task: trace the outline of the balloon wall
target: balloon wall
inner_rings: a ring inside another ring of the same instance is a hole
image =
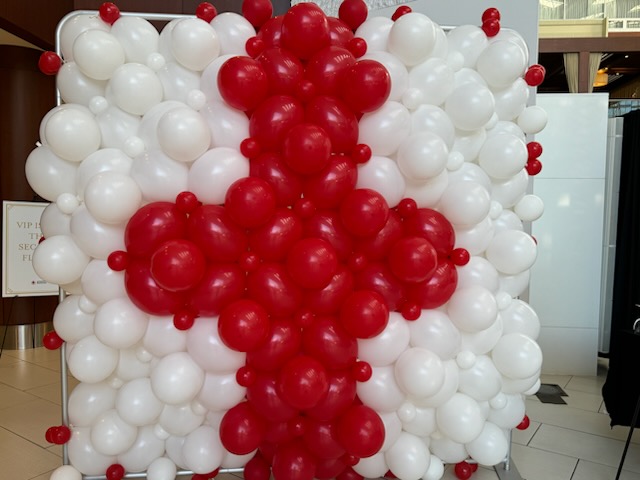
[[[328,17],[314,3],[300,3],[276,18],[268,0],[246,0],[241,14],[218,13],[204,2],[193,17],[175,18],[159,32],[145,19],[120,13],[115,5],[105,2],[98,15],[74,15],[61,28],[60,56],[46,51],[39,64],[44,73],[55,74],[63,102],[41,120],[40,142],[26,160],[26,176],[36,193],[51,202],[40,220],[44,237],[33,256],[36,273],[68,292],[53,316],[55,331],[44,339],[50,349],[66,343],[66,363],[79,383],[68,397],[69,425],[51,426],[45,435],[51,443],[67,444],[70,464],[54,471],[53,480],[75,480],[82,474],[117,480],[128,472],[145,472],[150,480],[172,479],[181,470],[193,471],[197,480],[213,478],[222,469],[243,468],[247,480],[363,479],[392,474],[403,480],[440,480],[446,464],[455,464],[460,478],[468,478],[476,464],[496,465],[508,454],[508,431],[526,422],[524,396],[538,390],[542,355],[536,341],[540,326],[535,312],[522,299],[536,255],[536,243],[523,227],[543,214],[542,200],[526,193],[531,177],[540,171],[541,145],[528,139],[546,126],[546,114],[529,100],[544,77],[544,68],[530,64],[527,46],[518,32],[501,27],[497,9],[478,12],[478,23],[445,31],[426,16],[401,6],[391,18],[369,17],[363,0],[344,0],[338,18]]]

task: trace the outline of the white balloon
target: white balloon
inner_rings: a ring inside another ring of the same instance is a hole
[[[391,90],[388,97],[388,100],[395,101],[401,101],[406,90],[409,85],[409,73],[403,63],[394,55],[385,51],[367,51],[367,53],[361,58],[374,60],[382,64],[388,70],[391,80]]]
[[[120,16],[113,24],[110,32],[120,43],[124,49],[125,57],[125,61],[129,63],[146,63],[150,54],[158,51],[159,34],[155,27],[148,21],[140,17],[126,16]]]
[[[426,16],[420,13],[412,12],[397,18],[390,30],[387,47],[390,52],[398,57],[405,65],[411,66],[417,65],[426,59],[432,52],[436,41],[436,28],[434,23]]]
[[[48,120],[44,128],[48,144],[52,151],[61,158],[73,162],[80,162],[100,147],[101,141],[101,133],[98,123],[90,112],[75,108],[57,110]]]
[[[454,226],[459,227],[471,227],[482,221],[489,213],[491,199],[489,193],[485,187],[475,182],[470,181],[462,182],[452,182],[450,181],[440,200],[439,206],[441,211]]]
[[[384,105],[374,112],[364,114],[359,123],[359,136],[358,143],[364,143],[370,146],[373,155],[384,156],[390,156],[394,154],[409,134],[411,125],[411,115],[409,111],[405,106],[398,102],[388,101]]]
[[[500,289],[512,296],[510,297],[516,298],[523,294],[529,285],[530,276],[531,270],[526,270],[518,274],[510,275],[500,274]]]
[[[151,385],[154,393],[162,402],[172,405],[184,404],[193,400],[200,390],[204,381],[204,372],[186,352],[172,353],[162,358],[154,367],[151,372]]]
[[[440,107],[433,105],[420,105],[411,115],[411,124],[412,132],[417,132],[428,131],[438,135],[445,143],[449,149],[454,145],[455,128],[449,117]]]
[[[142,341],[143,347],[156,357],[163,357],[171,353],[182,351],[186,351],[187,336],[187,332],[176,329],[173,323],[173,317],[169,316],[161,317],[151,316],[145,335]]]
[[[105,95],[106,87],[106,80],[96,80],[85,75],[78,67],[75,62],[70,61],[64,63],[61,67],[56,76],[56,85],[60,92],[61,97],[66,104],[79,104],[88,106],[92,98]]]
[[[440,310],[422,310],[419,318],[411,322],[407,322],[409,327],[411,337],[410,342],[411,346],[422,348],[432,351],[441,359],[445,360],[453,358],[459,349],[460,343],[460,333],[456,326],[453,324],[446,313]]]
[[[461,350],[468,350],[477,355],[489,353],[492,350],[500,338],[503,332],[503,323],[499,314],[496,320],[488,329],[475,333],[462,333],[462,341]]]
[[[480,165],[487,173],[490,176],[497,179],[508,179],[519,173],[524,167],[528,158],[528,154],[526,144],[519,138],[511,134],[505,133],[488,137],[479,154],[478,160]]]
[[[92,444],[98,453],[105,455],[118,455],[123,453],[129,449],[133,444],[137,436],[138,429],[122,420],[122,419],[115,410],[110,410],[98,416],[91,429],[91,440]]]
[[[174,108],[187,106],[183,102],[172,100],[168,100],[157,104],[149,109],[144,115],[141,121],[137,134],[144,144],[147,151],[152,150],[159,147],[157,132],[158,123],[164,114]]]
[[[482,52],[478,58],[476,67],[478,72],[480,73],[491,87],[499,89],[508,87],[517,79],[522,77],[525,71],[527,59],[522,49],[514,43],[506,40],[498,40],[490,43]]]
[[[117,457],[112,455],[105,455],[98,453],[92,444],[90,431],[90,427],[74,427],[72,430],[72,436],[68,443],[68,454],[70,463],[79,471],[85,475],[104,475],[108,467],[116,462]]]
[[[487,127],[487,137],[491,137],[500,134],[507,133],[515,136],[526,142],[526,135],[519,126],[515,123],[511,121],[502,120],[498,120],[495,124],[490,127]]]
[[[445,374],[443,365],[440,359],[435,353],[423,348],[414,348],[408,349],[400,355],[395,365],[395,371],[396,381],[400,389],[406,393],[414,397],[429,397],[437,393],[443,387]]]
[[[440,174],[446,167],[448,160],[449,150],[444,140],[436,134],[428,131],[419,132],[411,134],[401,145],[398,151],[397,158],[398,166],[403,174],[413,181],[427,180]]]
[[[496,113],[499,120],[504,121],[511,121],[517,118],[525,109],[529,98],[529,88],[526,82],[523,78],[518,78],[510,85],[501,90],[493,91],[496,108]]]
[[[248,454],[242,455],[237,455],[227,451],[224,451],[223,456],[221,463],[221,468],[228,468],[226,469],[239,468],[244,467],[250,459],[251,460],[255,455],[255,451]]]
[[[523,52],[525,56],[525,64],[528,64],[529,57],[529,53],[527,44],[523,37],[516,31],[509,28],[501,27],[497,35],[496,35],[490,39],[490,43],[498,41],[509,41],[519,46]]]
[[[470,83],[477,86],[489,87],[486,81],[474,68],[462,68],[455,72],[454,79],[454,88]]]
[[[379,367],[389,365],[395,362],[398,358],[406,349],[409,343],[410,335],[410,327],[413,322],[407,322],[399,312],[390,312],[388,322],[385,328],[381,333],[374,337],[369,339],[357,339],[358,347],[358,354],[360,359],[367,362],[374,367]]]
[[[162,101],[163,97],[163,88],[160,80],[152,69],[143,64],[137,63],[127,63],[117,68],[113,73],[107,89],[107,97],[112,98],[116,105],[124,111],[134,115],[143,115],[152,107]]]
[[[97,221],[107,224],[120,224],[128,220],[141,206],[142,196],[140,189],[132,178],[128,175],[116,172],[104,172],[93,176],[86,186],[84,193],[85,205],[88,211]]]
[[[445,102],[444,107],[445,112],[449,115],[455,127],[461,130],[469,131],[473,131],[485,126],[495,112],[495,103],[492,92],[486,87],[472,83],[466,83],[455,88]]]
[[[131,169],[131,175],[138,185],[143,195],[143,199],[149,202],[156,201],[174,201],[179,193],[188,190],[188,177],[189,167],[185,164],[172,159],[165,154],[160,150],[148,151],[134,159]]]
[[[381,451],[369,457],[361,458],[353,468],[355,472],[366,478],[381,478],[389,469],[385,458],[385,454]]]
[[[529,176],[525,169],[522,170],[510,178],[502,181],[493,180],[491,194],[493,200],[497,201],[505,208],[512,208],[525,194],[529,184]]]
[[[482,286],[476,285],[463,288],[458,288],[453,294],[447,305],[447,312],[453,324],[462,331],[470,333],[475,333],[490,327],[496,320],[498,312],[497,303],[494,295],[489,290]]]
[[[448,401],[454,394],[457,391],[459,383],[459,370],[455,360],[446,360],[441,363],[443,363],[444,371],[444,380],[443,385],[437,393],[427,398],[419,398],[415,397],[411,400],[417,405],[415,406],[425,408],[432,407],[437,407]]]
[[[125,55],[123,47],[120,43],[111,33],[96,29],[92,29],[85,31],[78,35],[73,44],[73,59],[80,70],[88,77],[97,80],[106,80],[110,79],[116,69],[125,63]]]
[[[451,151],[460,153],[463,155],[465,162],[471,162],[475,161],[482,147],[486,140],[487,136],[486,130],[483,127],[474,131],[468,131],[456,130],[455,139]]]
[[[447,35],[449,51],[456,51],[462,54],[464,59],[463,67],[475,67],[478,57],[486,47],[488,43],[486,34],[479,27],[472,25],[462,25],[450,30]]]
[[[210,144],[211,140],[209,129],[204,119],[199,113],[188,107],[177,107],[166,112],[160,119],[158,123],[158,136],[159,144],[164,153],[173,159],[182,162],[188,163],[193,161],[206,152]]]
[[[123,150],[127,147],[127,142],[137,131],[140,124],[140,117],[126,112],[114,105],[110,105],[105,109],[96,114],[96,118],[101,132],[101,148],[118,148]]]
[[[356,37],[362,38],[366,41],[368,51],[386,51],[389,35],[394,22],[389,18],[381,16],[369,16],[358,28],[355,33]]]
[[[219,337],[217,325],[218,319],[209,317],[198,317],[191,328],[187,331],[187,349],[192,359],[204,370],[208,373],[226,374],[237,371],[237,369],[245,364],[246,354],[231,349],[225,345]]]
[[[223,64],[229,59],[234,57],[234,55],[227,54],[229,55],[221,55],[211,62],[207,66],[202,73],[200,80],[200,89],[205,95],[209,103],[213,101],[224,103],[217,86],[217,81],[218,73]],[[246,116],[244,112],[239,112]]]
[[[220,54],[220,44],[217,33],[211,25],[204,21],[198,18],[184,18],[176,22],[171,31],[171,52],[177,61],[187,68],[196,71],[201,71]]]
[[[101,343],[94,334],[84,338],[75,344],[69,355],[68,362],[70,373],[81,382],[96,383],[106,380],[116,369],[118,362],[118,351]]]
[[[186,467],[195,473],[208,473],[214,470],[220,466],[223,456],[224,449],[221,443],[218,432],[209,426],[203,425],[188,435],[185,439],[182,451]]]
[[[82,473],[77,470],[77,469],[70,465],[63,465],[52,471],[49,480],[82,480]]]
[[[163,87],[164,97],[165,101],[177,101],[187,103],[189,97],[189,93],[196,89],[200,89],[200,77],[199,73],[186,68],[180,64],[175,62],[168,62],[155,72]]]
[[[421,480],[439,480],[443,477],[444,473],[444,465],[442,460],[435,455],[431,455],[429,467],[423,476]]]
[[[132,347],[120,350],[119,355],[118,365],[114,374],[114,379],[117,383],[121,384],[125,382],[139,378],[148,378],[151,372],[152,366],[155,362],[150,362],[151,358],[147,358],[143,355],[139,355],[139,347],[136,345]]]
[[[152,462],[147,469],[147,480],[175,480],[177,470],[176,466],[171,459],[164,457],[159,457]]]
[[[46,238],[56,235],[70,235],[70,222],[71,218],[70,215],[62,213],[55,203],[50,203],[44,210],[40,218],[40,227],[43,237]]]
[[[473,440],[481,433],[485,421],[481,409],[476,400],[467,395],[460,393],[456,393],[446,402],[437,408],[436,413],[436,418],[439,430],[446,436],[455,442],[464,444]]]
[[[62,55],[66,63],[73,61],[73,45],[78,35],[87,30],[101,30],[105,32],[109,32],[110,26],[97,15],[83,14],[85,15],[75,15],[69,18],[64,22],[60,31],[60,47]]]
[[[489,414],[488,420],[501,428],[512,429],[519,425],[522,421],[525,415],[526,405],[522,394],[516,393],[518,394],[503,394],[505,404],[501,408],[497,409],[492,408]]]
[[[436,206],[449,183],[449,173],[447,170],[443,170],[439,175],[424,182],[416,183],[407,181],[405,191],[405,197],[415,200],[419,208],[432,208]]]
[[[497,293],[499,286],[499,280],[498,273],[494,266],[487,260],[483,257],[473,255],[465,266],[457,267],[458,277],[458,289],[469,287],[475,285],[483,287],[493,293]]]
[[[118,456],[118,463],[122,465],[127,472],[141,472],[146,470],[154,460],[162,456],[165,450],[165,442],[157,437],[154,432],[153,426],[149,425],[138,429],[138,434],[133,444],[129,450]]]
[[[391,448],[385,454],[385,458],[390,469],[396,477],[403,480],[420,479],[428,470],[431,459],[431,455],[424,441],[411,433],[403,432]]]
[[[509,305],[503,310],[500,313],[504,323],[504,333],[521,333],[535,340],[538,338],[541,327],[539,317],[531,306],[527,303],[520,299],[513,299]]]
[[[61,285],[70,284],[80,278],[85,268],[91,259],[78,245],[70,236],[64,235],[56,235],[46,239],[38,244],[33,253],[32,261],[34,270],[37,275],[44,280],[50,283]]]
[[[117,391],[117,395],[115,399],[115,409],[124,421],[132,425],[141,427],[147,425],[151,425],[159,416],[164,406],[162,402],[155,396],[151,387],[151,383],[149,378],[138,378],[127,382]]]
[[[491,180],[484,170],[476,164],[465,161],[459,169],[449,172],[449,176],[450,182],[454,182],[471,181],[481,185],[488,191],[492,192],[492,185]],[[459,153],[458,151],[453,153]]]
[[[522,129],[524,133],[531,135],[537,134],[544,129],[548,121],[548,116],[545,110],[538,106],[529,106],[518,116],[517,121],[518,126]]]
[[[447,97],[452,93],[454,85],[454,72],[444,59],[440,58],[429,58],[424,62],[419,64],[412,68],[409,74],[409,87],[418,89],[422,94],[422,103],[438,106],[444,103]]]
[[[542,353],[540,348],[534,340],[521,333],[507,333],[497,343],[492,352],[492,358],[496,367],[500,372],[504,376],[515,379],[522,379],[530,377],[540,370],[542,363]]]
[[[525,195],[515,204],[514,211],[522,221],[529,222],[535,221],[541,217],[544,211],[544,204],[541,198],[535,195]]]
[[[202,203],[220,205],[224,203],[226,193],[230,185],[241,178],[249,176],[249,160],[236,149],[225,147],[211,149],[198,158],[189,168],[187,189],[196,195]]]
[[[372,156],[366,163],[358,165],[358,172],[356,188],[368,188],[376,191],[383,196],[390,208],[396,207],[404,197],[406,188],[405,180],[398,166],[398,164],[389,158],[380,156]]]
[[[148,316],[138,309],[127,297],[110,300],[101,306],[96,313],[94,323],[95,335],[102,343],[113,348],[122,349],[131,347],[142,339],[145,333],[149,320]]]
[[[403,429],[403,425],[399,417],[396,412],[379,413],[377,412],[383,423],[385,432],[385,438],[382,446],[379,452],[383,452],[389,449],[400,435]]]
[[[459,377],[459,391],[468,395],[478,401],[482,401],[489,400],[494,397],[500,392],[502,385],[501,376],[490,358],[485,355],[478,355],[472,367],[465,369],[461,369]]]
[[[435,415],[435,408],[429,408],[415,407],[415,416],[410,422],[403,422],[402,426],[405,431],[423,438],[429,436],[437,430],[437,427]]]
[[[124,237],[125,224],[111,225],[99,222],[91,215],[87,208],[83,205],[76,209],[72,216],[70,225],[71,235],[76,244],[88,255],[94,258],[106,260],[112,252],[120,250],[125,250]]]
[[[187,435],[193,431],[201,425],[205,418],[205,414],[196,414],[188,403],[181,405],[165,405],[158,420],[158,424],[167,432],[172,435],[181,436]]]
[[[465,445],[470,456],[477,462],[482,465],[495,465],[503,461],[507,458],[509,451],[509,441],[504,431],[494,424],[490,422],[486,422],[480,435],[475,439]]]
[[[236,380],[236,376],[235,373],[222,374],[206,373],[202,388],[198,395],[197,400],[210,411],[226,411],[241,402],[246,393],[246,388],[239,385]]]
[[[245,139],[249,137],[249,120],[244,112],[233,108],[221,100],[209,100],[201,112],[210,129],[212,147],[227,147],[239,150],[241,142]]]
[[[464,228],[455,228],[456,240],[456,248],[465,248],[472,255],[479,255],[483,254],[491,242],[494,236],[495,230],[493,223],[489,215],[486,218],[472,228],[462,229]]]
[[[394,366],[377,367],[372,368],[373,372],[371,378],[365,382],[359,382],[356,387],[358,396],[364,403],[378,412],[394,412],[404,403],[406,396],[399,387],[396,381],[394,373]]]
[[[499,272],[508,275],[514,275],[519,274],[530,268],[536,260],[537,252],[537,245],[531,236],[525,232],[514,230],[509,230],[498,233],[492,240],[486,251],[486,257],[494,266]]]
[[[455,464],[468,459],[468,454],[464,445],[465,444],[458,443],[447,437],[440,436],[431,439],[430,447],[433,454],[443,462],[448,463]]]
[[[220,55],[246,55],[245,45],[248,40],[256,35],[255,29],[247,19],[235,12],[225,12],[217,14],[210,23],[218,37],[220,48]]]
[[[68,400],[69,422],[75,427],[88,427],[92,425],[98,417],[105,412],[114,408],[117,391],[105,382],[98,383],[80,383],[74,387],[69,395]]]
[[[103,172],[116,172],[125,175],[130,173],[133,160],[120,149],[112,148],[105,148],[97,151],[88,156],[85,160],[82,161],[78,168],[77,179],[77,190],[79,198],[83,199],[86,186],[93,176]]]
[[[539,370],[531,376],[526,378],[512,378],[503,376],[502,380],[503,386],[502,391],[506,394],[518,394],[531,395],[536,393],[540,386],[540,370]]]
[[[61,302],[57,306],[53,316],[53,325],[56,332],[64,341],[71,343],[75,343],[84,338],[93,334],[93,323],[94,315],[83,312],[79,306],[80,296],[76,295],[69,295]]]

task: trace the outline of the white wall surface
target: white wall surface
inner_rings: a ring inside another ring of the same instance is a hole
[[[545,201],[545,214],[532,225],[532,233],[538,241],[538,258],[531,272],[529,300],[541,319],[541,333],[538,340],[544,356],[543,373],[582,375],[596,375],[602,276],[605,178],[607,135],[608,96],[604,94],[542,94],[537,96],[537,103],[547,111],[549,118],[547,126],[536,138],[543,146],[543,170],[533,181],[533,191]]]

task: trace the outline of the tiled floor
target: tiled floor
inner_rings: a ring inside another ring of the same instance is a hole
[[[559,384],[566,392],[567,405],[543,404],[534,396],[527,401],[527,412],[532,422],[526,431],[514,431],[512,450],[513,463],[524,480],[610,480],[614,478],[628,431],[626,427],[609,428],[609,418],[604,411],[600,390],[606,376],[606,362],[602,360],[598,377],[556,376],[542,376],[543,383]],[[9,480],[49,480],[50,472],[63,463],[61,447],[48,445],[43,435],[46,429],[61,422],[61,399],[59,383],[59,354],[42,348],[15,351],[4,351],[0,357],[0,464],[2,468],[1,478]],[[640,480],[640,433],[635,432],[625,463],[621,480]],[[493,480],[499,478],[493,470],[481,467],[473,476],[472,480]],[[240,475],[225,474],[217,477],[221,480],[237,479]],[[456,479],[450,467],[443,478],[448,480]]]

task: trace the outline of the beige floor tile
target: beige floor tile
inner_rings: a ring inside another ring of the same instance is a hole
[[[614,479],[617,472],[617,465],[614,467],[602,465],[584,460],[580,460],[575,471],[573,478],[576,480],[609,480]],[[640,474],[638,473],[628,471],[623,469],[621,473],[620,480],[640,480]]]
[[[541,374],[540,379],[541,383],[548,384],[554,384],[559,386],[564,389],[571,379],[573,377],[569,375],[561,375]]]
[[[16,406],[0,410],[0,425],[4,428],[32,442],[45,448],[51,446],[45,439],[45,432],[49,427],[61,424],[61,411],[59,405],[40,399],[38,399]]]
[[[601,395],[602,387],[605,381],[605,378],[601,376],[590,376],[586,377],[580,376],[573,376],[566,386],[566,389],[580,391],[597,395]]]
[[[28,480],[51,471],[60,465],[60,458],[53,454],[35,445],[31,442],[0,427],[0,465],[2,465],[2,478],[9,480]]]
[[[59,382],[59,373],[27,362],[21,362],[10,366],[0,367],[0,382],[21,390],[28,390],[28,389]]]
[[[609,466],[618,466],[621,456],[624,442],[613,439],[548,425],[542,425],[538,430],[529,445],[534,448],[586,460]],[[632,444],[629,449],[625,463],[625,469],[635,472],[640,472],[640,446]]]
[[[578,459],[562,455],[529,447],[514,444],[512,447],[512,459],[522,478],[528,480],[570,480]]]
[[[512,442],[521,445],[528,445],[530,441],[539,427],[540,427],[540,423],[536,422],[531,422],[529,427],[525,430],[512,429]]]
[[[2,367],[12,365],[21,361],[20,359],[8,353],[5,349],[0,357],[0,367]]]
[[[566,397],[562,397],[570,407],[577,408],[594,412],[599,412],[603,402],[601,394],[589,393],[577,390],[571,390],[567,388],[565,391],[568,395]]]
[[[36,476],[29,480],[49,480],[51,476],[51,475],[55,469],[44,474]]]
[[[8,408],[28,402],[36,399],[36,396],[22,391],[12,387],[8,385],[0,384],[0,409]]]
[[[60,350],[49,350],[43,347],[37,347],[39,348],[8,351],[8,354],[25,361],[38,364],[38,363],[47,362],[60,359]]]

